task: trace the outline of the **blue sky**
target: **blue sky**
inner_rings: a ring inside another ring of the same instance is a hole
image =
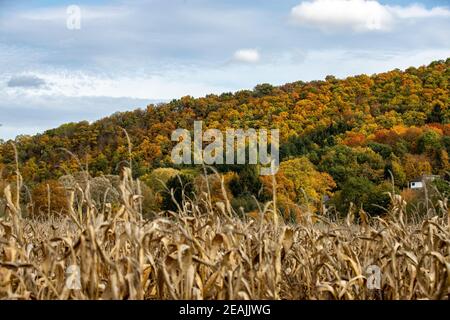
[[[202,96],[207,94],[253,88],[256,84],[266,82],[278,84],[300,80],[322,79],[330,73],[339,77],[363,73],[371,74],[392,69],[427,64],[431,61],[450,57],[450,0],[417,1],[399,0],[295,0],[214,1],[200,0],[58,1],[54,0],[40,1],[0,1],[0,124],[0,139],[14,138],[17,134],[33,134],[69,121],[94,120],[121,110],[130,110],[157,101],[165,101],[185,95]],[[67,29],[68,5],[77,5],[80,9],[81,29]]]

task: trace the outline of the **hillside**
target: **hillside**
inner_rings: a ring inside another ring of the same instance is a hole
[[[373,204],[388,205],[385,190],[391,190],[390,182],[391,174],[399,191],[405,188],[410,181],[423,174],[434,174],[448,179],[450,142],[450,59],[417,68],[412,67],[404,71],[395,70],[370,76],[360,75],[341,80],[329,75],[324,81],[296,82],[276,87],[268,84],[257,85],[254,89],[197,98],[185,97],[160,105],[150,105],[144,110],[118,113],[90,124],[86,122],[69,123],[35,136],[20,136],[15,139],[24,181],[31,186],[81,170],[75,159],[62,149],[66,149],[77,155],[81,162],[88,165],[92,176],[118,174],[122,165],[128,158],[127,139],[121,128],[126,129],[132,142],[133,174],[137,177],[149,178],[156,167],[171,167],[170,152],[174,144],[170,140],[170,133],[177,128],[191,129],[194,120],[203,120],[204,127],[213,128],[280,128],[282,168],[278,174],[281,198],[290,203],[305,203],[303,190],[316,207],[324,195],[328,195],[339,210],[347,210],[350,202],[363,205],[366,210],[374,214],[381,213]],[[230,189],[235,199],[244,199],[255,192],[262,199],[260,189],[269,185],[264,179],[253,180],[253,188],[248,182],[246,170],[238,170],[237,175],[230,176]],[[0,145],[0,159],[3,180],[11,179],[14,171],[14,153],[10,143],[5,142]]]

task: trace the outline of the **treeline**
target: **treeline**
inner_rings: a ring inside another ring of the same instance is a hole
[[[448,180],[450,140],[450,106],[449,91],[450,59],[417,68],[411,67],[404,71],[396,70],[370,76],[362,75],[341,79],[328,75],[324,81],[296,82],[278,86],[266,84],[257,85],[254,89],[197,98],[187,96],[164,104],[150,105],[145,109],[118,113],[90,124],[86,122],[70,123],[34,136],[18,136],[14,141],[18,149],[21,172],[24,180],[31,188],[88,167],[92,176],[119,175],[121,168],[129,162],[127,138],[122,128],[126,130],[131,140],[133,175],[149,182],[155,169],[173,167],[169,154],[174,144],[170,139],[171,132],[177,128],[192,129],[194,120],[202,120],[204,128],[251,128],[280,129],[282,167],[277,175],[277,191],[288,213],[309,209],[321,210],[324,202],[344,213],[352,203],[372,214],[381,214],[383,206],[389,205],[388,191],[392,191],[392,177],[396,191],[403,191],[405,197],[412,197],[410,190],[404,190],[410,181],[424,174],[439,175],[444,180]],[[271,195],[271,180],[259,177],[252,166],[239,167],[218,168],[227,175],[227,187],[235,204],[253,210],[255,201],[263,201]],[[11,144],[3,141],[0,145],[0,162],[3,182],[14,177],[14,153]],[[194,180],[199,171],[194,168],[173,168],[187,173]],[[438,183],[441,191],[446,192],[445,183]]]

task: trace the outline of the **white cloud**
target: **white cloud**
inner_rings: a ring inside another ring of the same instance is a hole
[[[294,19],[294,21],[305,25],[314,26],[321,28],[351,28],[357,31],[372,30],[382,30],[387,29],[391,22],[392,17],[387,8],[376,1],[356,0],[317,0],[313,1],[305,1],[291,9],[291,14]]]
[[[259,62],[260,58],[260,55],[257,49],[240,49],[235,52],[233,56],[233,60],[235,61],[247,63],[254,63]]]
[[[402,19],[442,17],[450,17],[450,10],[443,7],[436,7],[429,9],[417,4],[404,7],[384,5],[375,0],[314,0],[310,1],[304,1],[291,9],[291,16],[294,22],[299,24],[317,28],[328,31],[339,29],[351,29],[358,32],[371,31],[383,31],[390,30],[396,22]]]
[[[112,19],[120,17],[124,17],[130,14],[131,10],[125,7],[99,6],[80,6],[81,19],[85,20],[104,19]],[[51,21],[66,20],[70,13],[67,12],[67,8],[70,6],[61,6],[57,7],[52,7],[36,9],[21,12],[18,14],[18,18],[29,20],[42,21]]]
[[[403,7],[397,6],[389,7],[389,10],[399,18],[403,19],[420,18],[445,17],[450,17],[450,11],[448,8],[440,7],[435,7],[429,10],[422,6],[423,5],[414,4],[407,7]]]

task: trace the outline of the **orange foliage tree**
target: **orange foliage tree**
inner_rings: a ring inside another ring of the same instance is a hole
[[[33,190],[32,195],[34,205],[34,209],[33,211],[35,215],[44,215],[46,216],[54,214],[59,215],[63,214],[67,214],[68,210],[68,203],[66,191],[63,185],[59,181],[53,180],[49,180],[38,184]]]

